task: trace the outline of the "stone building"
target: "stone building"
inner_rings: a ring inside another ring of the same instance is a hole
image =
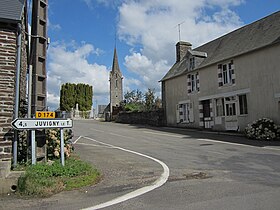
[[[9,172],[11,164],[12,154],[12,150],[13,132],[11,126],[11,121],[13,120],[15,112],[15,101],[17,72],[19,72],[20,83],[19,100],[26,100],[26,78],[28,62],[27,56],[28,54],[28,50],[27,21],[27,1],[23,0],[1,0],[0,3],[0,178],[5,178]]]
[[[280,71],[279,67],[280,53],[280,10],[266,17],[236,30],[203,45],[193,49],[190,43],[181,41],[176,45],[177,57],[176,62],[162,79],[162,93],[163,107],[165,111],[166,124],[170,126],[202,128],[216,130],[226,130],[243,131],[248,124],[260,118],[266,117],[272,119],[275,123],[280,124]]]
[[[110,114],[111,118],[115,118],[113,117],[118,111],[118,107],[119,107],[121,102],[123,99],[123,85],[122,81],[123,79],[121,71],[119,67],[117,53],[116,49],[115,47],[114,52],[113,63],[111,72],[110,73]]]

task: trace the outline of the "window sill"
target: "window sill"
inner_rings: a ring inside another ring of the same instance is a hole
[[[192,95],[200,93],[200,91],[193,91],[190,93],[188,93],[188,95]]]
[[[238,115],[238,117],[248,117],[248,114],[241,114],[243,115]]]

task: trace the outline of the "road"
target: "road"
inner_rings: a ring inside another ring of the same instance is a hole
[[[201,132],[183,129],[136,126],[88,120],[80,121],[74,121],[75,151],[80,154],[81,158],[94,164],[104,175],[103,180],[95,186],[89,187],[74,191],[60,193],[50,198],[29,200],[28,204],[18,198],[17,203],[23,209],[78,209],[87,208],[92,209],[97,208],[104,204],[105,209],[154,209],[188,209],[192,210],[199,209],[227,209],[231,210],[242,209],[267,209],[280,209],[280,142],[258,142],[233,135],[224,135],[208,132]]]

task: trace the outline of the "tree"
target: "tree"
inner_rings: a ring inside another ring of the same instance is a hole
[[[60,110],[65,111],[71,111],[71,109],[75,107],[76,99],[76,93],[75,84],[68,83],[61,85],[60,96]]]
[[[145,110],[148,111],[154,110],[155,104],[155,93],[154,89],[152,89],[148,88],[148,90],[145,94]]]
[[[142,103],[143,101],[143,94],[140,90],[136,89],[138,90],[127,91],[125,95],[124,94],[124,99],[125,99],[127,104],[134,103]]]
[[[92,97],[93,93],[92,86],[85,84],[76,84],[66,83],[61,86],[60,95],[60,110],[63,111],[71,111],[72,108],[75,108],[76,104],[79,104],[79,110],[82,111],[86,111],[91,109],[92,105]]]
[[[155,97],[155,90],[150,88],[148,88],[148,91],[144,94],[139,90],[137,90],[127,91],[125,95],[124,94],[125,103],[122,103],[126,111],[147,111],[156,110],[160,108],[161,104],[161,100],[157,97]]]
[[[124,109],[127,111],[142,111],[143,109],[143,101],[144,101],[143,97],[143,93],[140,90],[136,89],[138,90],[127,91],[124,96],[125,101],[124,104]]]

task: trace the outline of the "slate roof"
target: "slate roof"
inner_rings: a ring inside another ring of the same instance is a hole
[[[114,48],[114,53],[113,60],[112,71],[111,72],[112,74],[117,73],[121,76],[121,73],[118,62],[118,58],[116,48]]]
[[[17,22],[21,21],[24,5],[24,0],[0,0],[0,21],[3,22]]]
[[[238,29],[205,44],[194,49],[194,51],[203,52],[207,53],[207,57],[203,61],[196,69],[199,69],[231,58],[236,57],[241,55],[273,44],[280,43],[280,10],[264,18],[245,26]],[[163,81],[174,77],[179,76],[187,72],[187,66],[186,57],[179,62],[175,63],[161,81]]]

